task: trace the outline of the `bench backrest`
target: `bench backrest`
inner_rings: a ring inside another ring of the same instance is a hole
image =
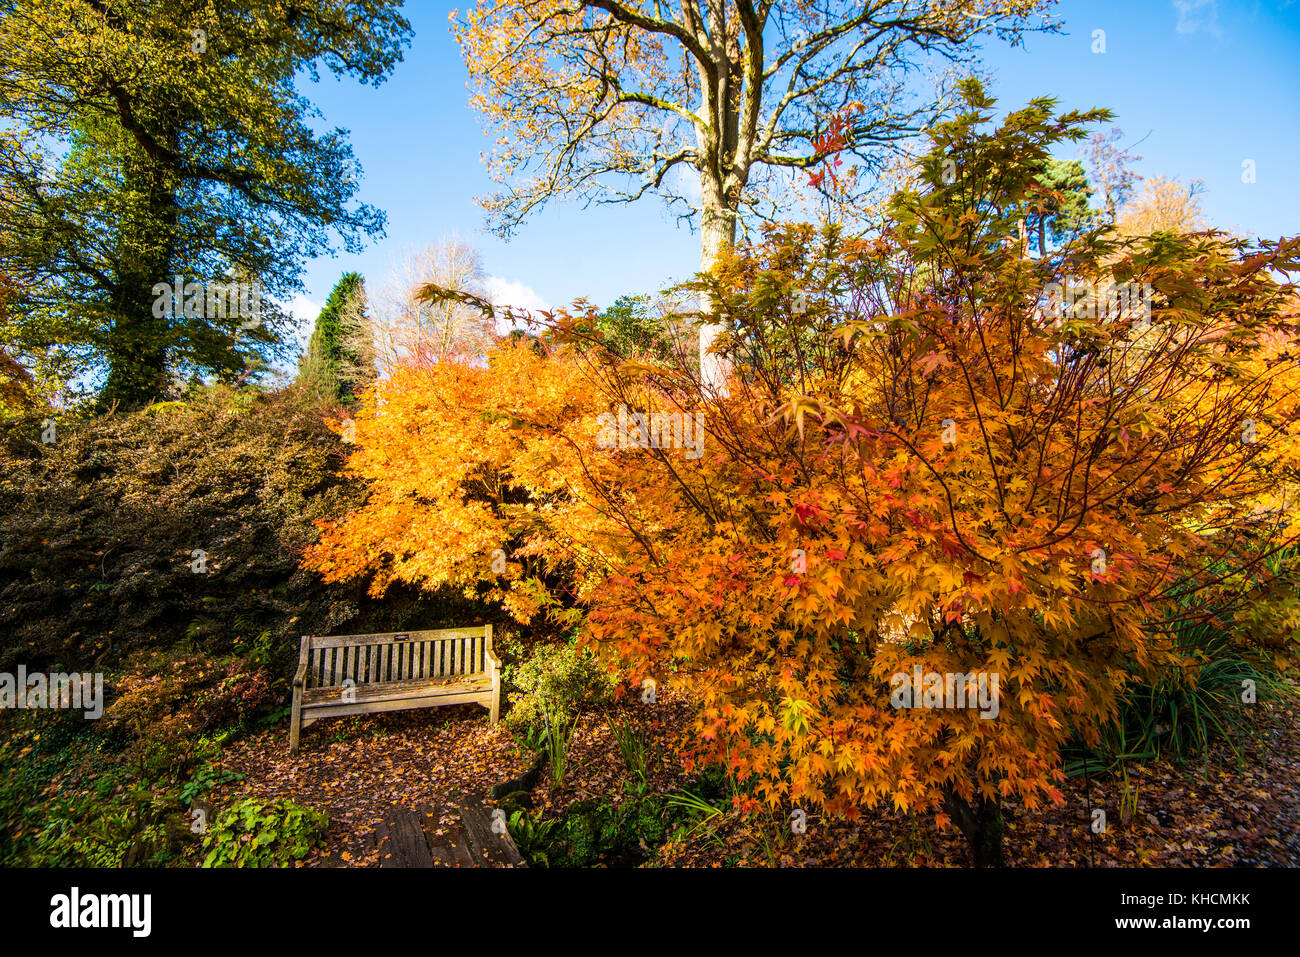
[[[358,685],[408,680],[479,675],[487,672],[487,653],[492,649],[492,628],[490,624],[484,626],[384,634],[332,636],[309,636],[307,687],[340,687],[349,678]]]

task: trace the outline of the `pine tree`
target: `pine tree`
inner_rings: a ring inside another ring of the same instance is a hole
[[[1058,195],[1050,202],[1048,211],[1037,222],[1039,251],[1045,254],[1047,234],[1058,243],[1067,237],[1075,235],[1090,225],[1098,214],[1089,207],[1089,200],[1095,191],[1088,181],[1083,164],[1076,160],[1070,161],[1048,158],[1037,180],[1038,185]]]
[[[353,404],[367,383],[375,377],[373,346],[370,342],[370,328],[364,279],[358,272],[346,272],[337,282],[319,315],[300,366],[299,378],[311,388],[322,401]]]

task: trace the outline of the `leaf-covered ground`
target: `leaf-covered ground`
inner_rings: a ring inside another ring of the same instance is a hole
[[[1294,704],[1261,708],[1256,737],[1239,741],[1241,763],[1226,744],[1214,746],[1209,760],[1178,765],[1166,759],[1129,770],[1129,784],[1137,793],[1137,810],[1126,822],[1121,807],[1122,781],[1117,777],[1072,778],[1064,788],[1065,806],[1028,812],[1014,805],[1007,807],[1006,858],[1011,866],[1300,866],[1300,710]],[[482,708],[463,706],[322,722],[307,730],[298,757],[287,755],[287,731],[277,727],[228,747],[220,763],[246,778],[213,794],[218,806],[245,790],[269,798],[284,796],[330,813],[327,845],[302,863],[314,867],[324,859],[349,865],[375,866],[378,858],[367,837],[393,805],[421,806],[456,790],[490,803],[490,788],[527,770],[533,756],[518,749],[503,725],[491,727]],[[744,818],[730,810],[726,796],[712,800],[726,811],[686,840],[660,847],[655,862],[673,866],[965,866],[966,850],[957,833],[941,834],[929,819],[913,820],[891,811],[869,812],[854,823],[808,819],[806,833],[795,836],[784,817]],[[536,810],[547,816],[578,800],[607,796],[620,801],[628,775],[609,730],[601,718],[589,717],[580,725],[572,748],[572,774],[562,788],[554,788],[545,773],[532,794]],[[671,746],[689,718],[690,708],[664,694],[648,727],[656,743],[650,783],[663,793],[689,785]],[[1089,807],[1106,811],[1106,832],[1091,833]]]

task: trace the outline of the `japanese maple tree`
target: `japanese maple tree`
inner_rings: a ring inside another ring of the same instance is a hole
[[[1033,258],[1019,228],[1060,204],[1039,182],[1053,146],[1078,139],[1104,112],[1057,114],[1052,100],[1036,100],[990,129],[993,102],[972,82],[962,115],[935,128],[914,188],[899,192],[878,230],[855,237],[834,226],[782,226],[700,279],[724,320],[732,377],[724,394],[702,388],[689,357],[628,361],[602,346],[590,316],[557,314],[539,343],[502,345],[485,367],[451,363],[401,374],[378,386],[357,421],[354,467],[372,489],[365,507],[326,530],[308,563],[334,578],[369,575],[377,592],[393,581],[459,585],[506,602],[522,620],[547,611],[574,625],[629,676],[682,685],[700,705],[687,763],[722,761],[748,789],[748,802],[852,817],[882,804],[960,826],[978,865],[1001,862],[1001,803],[1061,802],[1061,749],[1073,732],[1095,741],[1132,679],[1184,665],[1170,630],[1199,598],[1240,609],[1265,562],[1295,538],[1289,509],[1278,497],[1295,466],[1289,435],[1295,431],[1294,288],[1280,278],[1297,264],[1297,240],[1255,245],[1209,232],[1122,238],[1102,226]],[[956,706],[909,681],[914,674],[997,678],[986,708]],[[1294,627],[1241,627],[1235,637],[1287,667]],[[663,426],[700,415],[703,442],[664,442]],[[616,410],[620,442],[605,441]]]

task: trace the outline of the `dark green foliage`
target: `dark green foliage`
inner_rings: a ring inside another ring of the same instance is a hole
[[[646,860],[648,850],[664,842],[673,823],[680,815],[663,797],[652,792],[642,783],[629,783],[620,802],[593,798],[571,804],[559,818],[544,819],[525,810],[517,810],[509,818],[509,831],[520,851],[533,866],[568,867],[585,867],[598,864],[634,866]]]
[[[1067,161],[1048,158],[1038,179],[1039,186],[1056,194],[1047,199],[1047,210],[1037,221],[1039,252],[1046,253],[1046,236],[1058,243],[1083,231],[1091,225],[1097,214],[1089,207],[1089,199],[1094,191],[1087,180],[1083,164],[1078,161]]]
[[[229,648],[237,637],[253,638],[268,630],[287,655],[305,627],[324,630],[355,612],[298,569],[298,551],[316,536],[313,519],[335,516],[349,501],[338,471],[341,443],[304,404],[291,399],[216,391],[197,394],[191,402],[156,405],[128,416],[59,421],[55,443],[41,444],[39,421],[15,419],[0,432],[0,635],[0,664],[56,662],[77,669],[123,661],[135,647],[170,647],[185,640],[209,649]],[[195,573],[196,549],[206,554],[202,573]]]
[[[1236,740],[1252,731],[1255,710],[1295,692],[1270,664],[1233,641],[1231,631],[1215,619],[1179,623],[1170,629],[1172,642],[1186,660],[1186,666],[1153,683],[1134,681],[1123,701],[1118,718],[1104,729],[1100,746],[1091,749],[1076,743],[1064,764],[1069,774],[1082,774],[1086,763],[1090,771],[1114,768],[1128,761],[1144,762],[1170,756],[1180,762],[1193,757],[1207,758],[1211,743],[1222,739],[1236,753]],[[1248,704],[1242,699],[1248,681],[1257,701]]]
[[[661,318],[651,313],[651,298],[645,294],[620,297],[597,316],[596,325],[602,336],[601,340],[605,347],[621,356],[649,356],[662,359],[672,355],[672,344],[667,323]]]
[[[365,320],[367,301],[363,277],[357,272],[346,272],[337,282],[318,317],[301,364],[300,377],[321,400],[349,405],[354,403],[365,383],[374,377],[373,366],[363,344],[367,331]]]
[[[197,392],[190,401],[161,404],[128,415],[59,420],[54,444],[41,443],[42,419],[31,415],[0,425],[0,669],[22,662],[32,669],[55,665],[77,670],[121,665],[134,651],[186,646],[214,655],[236,650],[235,640],[262,641],[270,670],[278,679],[290,672],[302,633],[334,634],[345,626],[376,631],[462,624],[471,606],[453,596],[418,597],[396,588],[383,603],[368,599],[358,586],[325,586],[316,575],[299,569],[300,550],[319,535],[313,521],[338,517],[356,498],[341,474],[343,445],[299,392],[268,396],[217,389]],[[206,551],[206,573],[192,572],[195,549]]]

